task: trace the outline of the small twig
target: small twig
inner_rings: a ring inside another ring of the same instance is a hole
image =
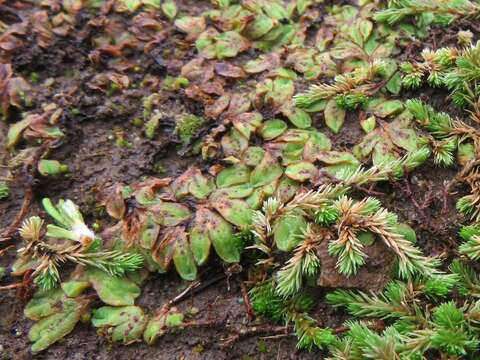
[[[335,335],[343,333],[348,331],[349,330],[351,329],[345,326],[341,326],[339,327],[338,327],[334,329],[333,328],[333,332]]]
[[[480,165],[480,159],[476,159],[469,161],[463,168],[455,177],[452,181],[453,182],[465,181],[465,178],[469,176],[468,175],[476,166]]]
[[[241,329],[235,334],[226,340],[222,345],[224,348],[232,346],[235,342],[241,339],[263,333],[282,334],[287,334],[290,327],[286,326],[258,325],[260,326],[255,326]]]
[[[434,31],[432,33],[432,48],[435,52],[437,49],[437,33],[438,32]]]
[[[396,71],[389,75],[389,77],[383,80],[377,84],[369,91],[369,95],[372,96],[374,95],[384,87],[394,76],[394,75],[398,73],[398,71]]]
[[[277,349],[277,354],[276,359],[279,360],[281,355],[280,351],[281,349],[282,342],[280,342]]]
[[[353,186],[352,187],[367,194],[367,195],[374,196],[384,196],[385,194],[385,193],[373,190],[373,184],[368,188],[366,188],[362,186],[353,184]]]
[[[28,284],[27,283],[23,281],[21,282],[9,285],[4,286],[0,286],[0,290],[8,290],[20,288],[24,287]]]
[[[168,302],[168,307],[175,305],[183,301],[189,294],[194,295],[221,280],[225,277],[225,274],[221,274],[209,280],[202,283],[200,280],[194,282],[173,299]]]
[[[254,314],[253,310],[249,297],[247,289],[244,282],[240,280],[240,284],[243,300],[247,316],[249,321],[252,321],[254,318]]]
[[[32,284],[32,279],[31,274],[32,276],[33,270],[31,269],[29,270],[28,270],[24,273],[23,278],[21,282],[0,287],[0,290],[8,290],[20,288],[22,289]]]
[[[219,319],[216,319],[212,320],[197,320],[186,322],[181,325],[182,328],[203,327],[210,327],[208,328],[215,327],[224,327],[225,325],[225,319],[217,320]]]
[[[403,181],[405,188],[404,193],[409,197],[412,202],[414,206],[419,212],[421,216],[425,218],[426,216],[424,209],[417,201],[411,188],[410,185],[409,181],[406,179],[403,180]]]
[[[12,222],[0,235],[0,242],[4,242],[10,240],[13,235],[15,234],[23,219],[27,213],[31,205],[33,198],[33,189],[29,186],[25,191],[24,199],[21,208]]]
[[[420,208],[423,210],[428,208],[430,206],[434,199],[433,196],[433,192],[430,184],[428,189],[424,196],[424,198],[421,204],[420,203]]]
[[[446,182],[448,181],[444,181],[443,187],[442,190],[442,207],[441,214],[443,215],[447,214],[448,210],[448,200],[450,193],[451,188],[456,182],[454,178],[453,180]]]
[[[187,295],[201,284],[200,281],[195,281],[187,287],[187,288],[174,298],[167,303],[169,304],[167,305],[172,306],[182,301]]]
[[[270,336],[266,336],[260,338],[263,340],[273,340],[288,337],[292,337],[296,336],[295,333],[286,333],[284,334],[279,334]]]
[[[222,319],[206,320],[197,320],[186,322],[181,325],[182,329],[199,327],[216,328],[220,330],[225,330],[234,334],[225,340],[221,346],[223,348],[227,348],[231,346],[238,340],[264,333],[271,334],[276,334],[271,336],[263,337],[263,339],[276,339],[296,335],[290,331],[293,329],[289,326],[279,326],[264,324],[266,325],[259,325],[237,329],[227,324],[227,317]]]
[[[11,246],[8,246],[5,248],[1,250],[0,251],[0,256],[3,256],[5,252],[6,252],[15,247],[14,245],[9,245]]]

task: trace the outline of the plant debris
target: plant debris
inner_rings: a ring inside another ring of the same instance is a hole
[[[284,337],[291,354],[295,345],[305,358],[349,359],[463,359],[479,357],[480,161],[480,73],[479,2],[475,0],[332,1],[328,0],[141,0],[41,1],[8,0],[0,5],[0,222],[0,313],[17,316],[0,329],[19,324],[28,332],[0,330],[0,342],[9,344],[13,332],[19,345],[0,347],[12,359],[20,347],[26,356],[43,352],[47,358],[88,357],[78,334],[97,333],[94,352],[126,345],[161,359],[188,358],[207,350],[214,358],[281,358]],[[170,345],[175,344],[159,356],[152,344]],[[199,327],[210,339],[187,335]],[[253,344],[226,355],[239,342]],[[63,356],[55,353],[67,344],[75,344]]]

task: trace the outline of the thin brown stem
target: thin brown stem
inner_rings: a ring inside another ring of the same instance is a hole
[[[0,290],[9,290],[21,288],[27,285],[27,283],[22,281],[22,282],[17,283],[4,286],[0,286]]]
[[[248,327],[236,331],[236,333],[227,339],[221,346],[225,348],[230,347],[236,342],[244,338],[250,337],[258,334],[262,334],[266,333],[271,334],[288,334],[291,328],[287,326],[262,325],[261,325],[256,326]]]
[[[244,282],[240,280],[240,284],[243,300],[247,316],[249,321],[252,321],[254,318],[254,314],[253,310],[248,293],[247,289]]]
[[[26,189],[24,199],[21,208],[12,222],[0,235],[0,242],[9,241],[16,232],[21,223],[28,212],[29,209],[33,200],[33,189],[30,187]]]

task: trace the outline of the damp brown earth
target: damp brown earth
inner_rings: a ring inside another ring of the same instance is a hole
[[[181,91],[164,96],[158,110],[162,113],[158,134],[153,141],[145,138],[143,129],[131,120],[142,115],[142,99],[149,94],[149,88],[137,88],[112,93],[92,90],[87,84],[94,76],[106,68],[92,62],[88,55],[93,50],[90,40],[96,29],[87,23],[97,18],[96,14],[82,10],[76,15],[75,36],[54,38],[48,48],[42,48],[34,37],[25,38],[25,44],[10,56],[14,72],[28,78],[37,77],[33,90],[36,110],[44,103],[56,102],[64,111],[60,121],[66,140],[51,148],[51,154],[70,169],[69,175],[57,178],[33,178],[19,174],[18,181],[12,184],[8,201],[0,201],[0,228],[5,228],[12,222],[22,206],[27,189],[33,189],[33,199],[28,210],[30,214],[41,212],[40,200],[46,196],[53,199],[70,198],[81,207],[86,217],[109,225],[108,217],[96,207],[99,190],[118,181],[127,184],[149,176],[178,177],[193,164],[201,168],[210,166],[198,155],[190,155],[189,146],[182,144],[174,133],[176,114],[184,112],[203,116],[204,108]],[[89,324],[79,324],[72,333],[34,358],[39,359],[242,359],[319,359],[326,355],[319,350],[309,351],[296,349],[297,339],[287,332],[271,331],[277,324],[250,318],[241,286],[247,275],[248,263],[236,273],[229,273],[224,265],[213,257],[200,273],[200,281],[207,282],[220,274],[227,274],[203,289],[186,297],[178,306],[182,311],[196,314],[194,318],[205,325],[167,334],[152,347],[140,342],[125,346],[113,344],[98,336]],[[456,256],[458,224],[465,220],[455,211],[455,200],[445,196],[445,186],[458,172],[457,168],[440,169],[430,161],[404,179],[375,186],[375,195],[386,208],[393,211],[416,231],[419,245],[426,255],[441,255],[448,260]],[[0,291],[0,359],[32,359],[27,333],[32,323],[22,315],[28,295],[18,291]],[[133,50],[127,57],[144,64],[138,73],[133,73],[132,80],[144,78],[146,74],[161,78],[178,75],[182,64],[196,56],[192,48],[183,48],[182,34],[164,24],[165,36],[149,54]],[[138,304],[148,311],[153,311],[182,292],[188,285],[172,272],[166,275],[151,275],[143,288]],[[349,113],[340,134],[334,134],[324,125],[322,113],[313,115],[313,126],[328,134],[335,149],[350,148],[361,140],[363,134],[357,124],[357,115]],[[323,296],[329,289],[319,288],[313,293],[318,302],[312,315],[323,326],[339,328],[348,317],[342,312],[327,306]],[[0,19],[7,24],[44,10],[39,6],[8,1],[0,4]],[[429,91],[401,94],[406,98],[417,96],[428,99],[436,109],[454,112],[443,91]],[[180,12],[197,15],[209,7],[209,1],[176,1]],[[429,40],[437,46],[450,44],[452,29],[443,32],[433,29]],[[13,261],[18,238],[14,236],[8,245],[15,245],[0,258],[0,266],[8,266]],[[356,279],[355,287],[366,287],[373,280],[367,270]],[[335,274],[330,276],[326,268],[323,286],[331,286],[344,281]],[[216,125],[210,122],[194,135],[198,138],[209,132]],[[112,14],[116,21],[123,23],[129,21],[126,15]],[[8,125],[0,121],[0,138],[6,136]],[[224,85],[234,91],[242,86],[232,81]],[[40,85],[50,78],[55,79],[55,84],[49,87]],[[242,335],[242,331],[257,326],[260,330]],[[307,87],[300,78],[296,83],[297,90]],[[118,146],[118,138],[126,139],[128,146]],[[8,276],[1,281],[8,283],[18,281]],[[20,119],[20,112],[13,111],[12,118]],[[459,187],[454,190],[460,195],[467,190]],[[0,160],[4,161],[8,155],[3,149]],[[252,52],[241,56],[253,58],[257,55]],[[324,4],[318,4],[318,11],[322,11]],[[5,9],[15,9],[17,16]],[[173,60],[168,55],[179,52]],[[380,253],[387,250],[380,248],[373,250]],[[412,44],[420,49],[424,44]]]

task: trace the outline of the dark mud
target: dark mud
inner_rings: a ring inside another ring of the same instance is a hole
[[[161,105],[160,110],[163,114],[159,133],[155,141],[146,140],[141,129],[132,124],[131,119],[142,115],[142,97],[148,94],[145,89],[134,89],[110,96],[93,91],[85,85],[99,70],[88,61],[86,56],[91,50],[87,40],[91,34],[82,27],[92,15],[80,13],[81,20],[78,25],[79,36],[56,42],[45,51],[34,44],[34,39],[28,39],[29,44],[12,57],[14,70],[28,77],[33,71],[38,73],[40,83],[49,78],[56,78],[52,87],[35,86],[35,103],[40,104],[54,101],[65,110],[61,122],[66,134],[66,141],[53,149],[53,157],[69,166],[71,175],[65,178],[36,180],[31,184],[20,181],[11,187],[12,193],[7,201],[0,201],[0,229],[9,225],[21,207],[26,187],[33,186],[34,200],[29,212],[37,212],[40,199],[44,197],[55,199],[68,197],[80,205],[88,217],[108,223],[96,207],[99,190],[111,183],[119,182],[128,183],[152,175],[177,177],[192,164],[201,165],[199,158],[180,155],[182,148],[173,135],[173,119],[176,114],[185,111],[201,115],[203,110],[183,94],[170,95]],[[108,343],[96,335],[94,329],[87,324],[79,324],[71,335],[34,358],[54,360],[63,359],[75,360],[86,359],[216,359],[320,359],[325,355],[320,352],[297,352],[296,339],[288,334],[273,337],[269,334],[259,334],[239,339],[227,347],[223,346],[242,327],[253,326],[258,323],[248,320],[240,285],[247,275],[242,273],[221,280],[185,300],[178,306],[181,310],[196,314],[192,319],[220,324],[187,329],[179,333],[168,334],[153,346],[140,343],[123,346]],[[464,221],[455,210],[454,197],[449,197],[445,204],[444,187],[454,177],[458,169],[440,169],[429,162],[400,182],[379,185],[374,189],[384,206],[398,214],[401,220],[416,229],[419,244],[426,255],[442,255],[449,260],[456,254],[458,224]],[[23,317],[24,298],[21,293],[1,291],[0,296],[0,359],[31,359],[27,335],[31,323]],[[138,303],[147,311],[153,311],[180,293],[187,285],[173,274],[151,276],[144,287]],[[334,136],[323,124],[322,114],[313,116],[314,125],[329,136],[336,151],[351,147],[363,137],[356,115],[350,113],[340,134]],[[150,56],[138,52],[139,62],[146,64],[144,72],[158,75],[178,75],[179,68],[165,66],[163,58],[169,48],[174,47],[177,40],[175,31],[170,29],[165,41]],[[334,310],[323,302],[325,290],[316,289],[318,303],[313,314],[321,326],[340,327],[346,318],[342,312]],[[439,110],[447,109],[446,93],[438,92],[415,94],[428,99]],[[207,2],[195,1],[178,1],[183,11],[196,15],[205,9]],[[221,265],[212,260],[203,270],[201,280],[212,279],[221,269]],[[0,266],[8,266],[14,256],[14,248],[0,258]],[[184,63],[194,56],[191,50],[181,50]],[[438,34],[431,40],[443,46],[449,43],[450,39],[440,39]],[[132,146],[118,146],[114,143],[120,135]],[[0,136],[6,135],[7,125],[0,121]],[[460,187],[454,189],[460,196],[464,190]],[[18,281],[7,277],[3,283]],[[207,124],[205,131],[214,124]]]

